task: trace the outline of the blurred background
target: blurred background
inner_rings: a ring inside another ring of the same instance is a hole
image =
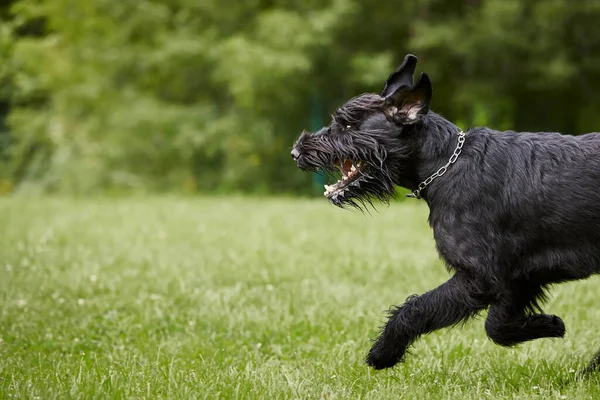
[[[364,0],[121,0],[8,0],[0,8],[0,192],[44,192],[85,193],[158,192],[288,194],[311,194],[313,177],[297,171],[288,153],[301,129],[314,129],[329,121],[331,112],[350,97],[366,91],[379,92],[386,77],[409,51],[419,56],[418,72],[426,70],[434,84],[433,109],[463,127],[486,125],[499,129],[560,131],[575,134],[600,129],[600,0],[430,0],[387,2]]]

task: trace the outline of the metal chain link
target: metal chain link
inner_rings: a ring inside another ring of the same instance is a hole
[[[418,185],[418,188],[411,193],[406,195],[407,197],[412,198],[420,199],[421,198],[420,194],[423,189],[429,185],[432,181],[446,173],[449,166],[455,163],[461,153],[465,140],[466,134],[462,130],[457,133],[458,137],[458,141],[457,146],[454,151],[448,162],[434,173]]]

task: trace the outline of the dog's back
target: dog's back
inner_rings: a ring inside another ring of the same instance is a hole
[[[600,133],[572,136],[555,133],[534,133],[500,132],[481,127],[468,132],[464,151],[448,177],[429,195],[436,204],[434,197],[445,199],[442,207],[433,206],[430,221],[442,248],[457,246],[467,238],[470,250],[464,249],[466,254],[473,252],[478,257],[488,257],[484,262],[508,266],[515,278],[532,278],[549,282],[584,278],[600,271]],[[446,233],[451,226],[458,237],[450,238]]]

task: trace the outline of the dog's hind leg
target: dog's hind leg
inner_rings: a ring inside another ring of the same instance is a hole
[[[390,368],[401,361],[407,349],[415,339],[422,335],[444,327],[452,326],[474,315],[489,305],[489,292],[485,290],[487,285],[483,282],[462,275],[456,274],[448,281],[437,288],[420,296],[412,296],[401,306],[390,311],[389,319],[381,334],[372,347],[366,359],[366,363],[376,369]]]
[[[560,317],[553,315],[531,313],[531,308],[535,308],[537,297],[542,296],[543,291],[540,286],[521,284],[512,287],[498,298],[490,307],[485,324],[486,331],[491,340],[502,346],[510,346],[527,341],[547,337],[563,337],[565,333],[565,325]]]
[[[582,372],[584,374],[592,373],[596,372],[600,373],[600,350],[594,357],[590,363]]]

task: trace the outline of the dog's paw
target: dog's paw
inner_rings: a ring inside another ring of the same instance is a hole
[[[536,329],[539,333],[539,337],[548,337],[561,338],[565,336],[566,330],[565,324],[561,318],[555,315],[541,314],[530,316],[528,322],[528,327],[531,329]]]
[[[365,360],[366,364],[378,370],[394,367],[393,366],[402,361],[406,349],[401,346],[386,346],[377,342],[370,350]]]

